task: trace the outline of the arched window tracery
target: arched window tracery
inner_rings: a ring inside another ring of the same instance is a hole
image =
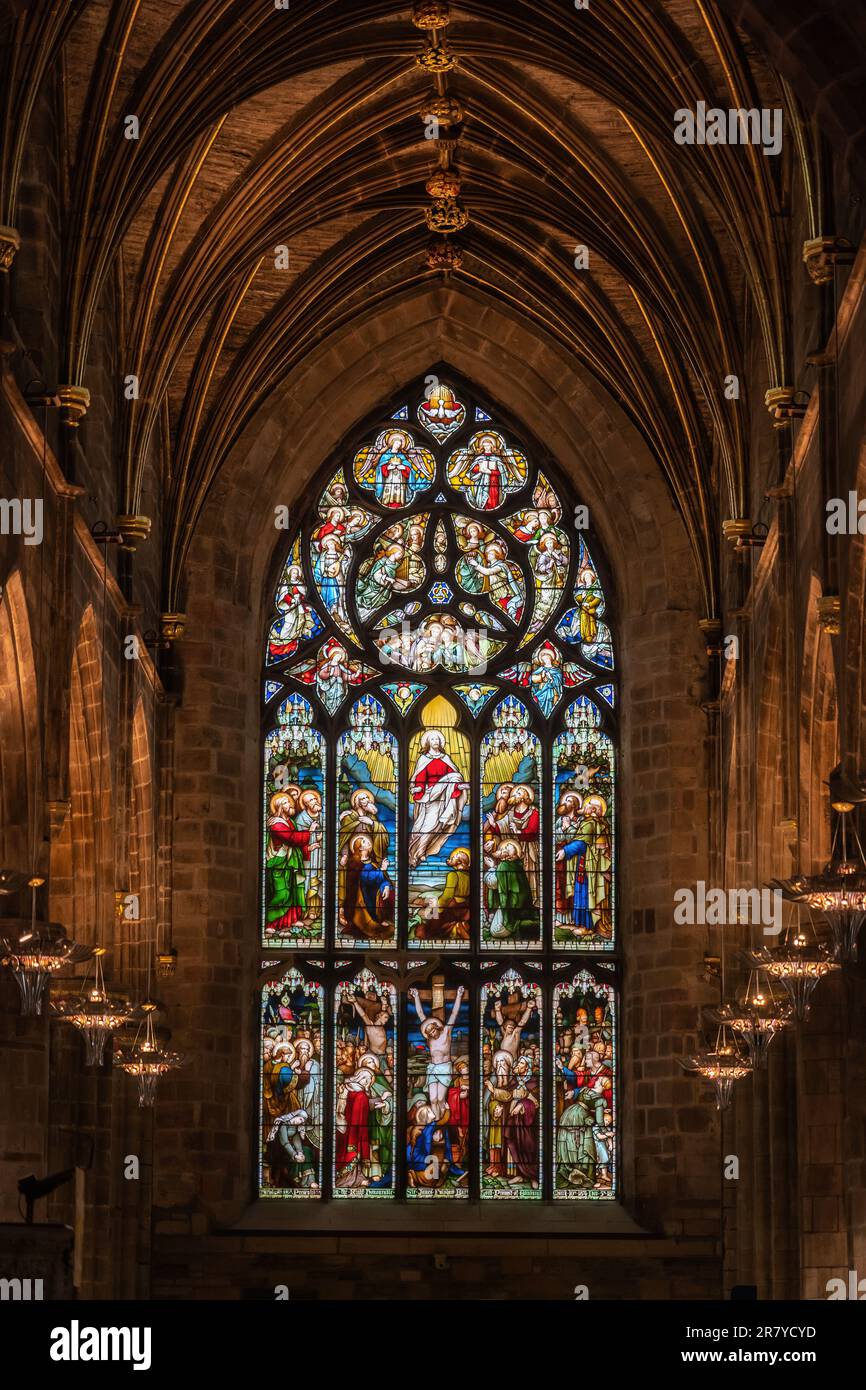
[[[461,382],[429,377],[369,422],[326,471],[297,520],[275,591],[264,659],[262,933],[270,974],[262,992],[260,1195],[289,1198],[610,1199],[617,1191],[616,743],[614,645],[598,547],[551,461],[525,445],[501,414]]]

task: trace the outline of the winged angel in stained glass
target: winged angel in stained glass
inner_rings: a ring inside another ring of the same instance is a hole
[[[451,486],[465,495],[472,506],[479,510],[492,511],[500,507],[508,495],[520,489],[526,483],[528,466],[525,455],[509,448],[500,433],[484,432],[474,435],[467,447],[456,450],[448,462],[448,478]]]
[[[263,993],[260,1041],[260,1191],[263,1196],[312,1199],[613,1200],[617,1194],[616,1112],[617,716],[613,645],[596,541],[564,524],[574,503],[552,460],[542,471],[492,407],[431,375],[382,408],[323,475],[287,548],[265,625],[263,767],[259,853],[262,942],[268,953],[291,952],[295,964]],[[586,967],[571,981],[560,975],[577,956]]]
[[[434,477],[435,463],[429,451],[416,445],[410,432],[390,429],[382,432],[373,445],[364,446],[357,454],[354,461],[355,477],[361,486],[374,493],[378,504],[388,508],[400,508],[410,505],[418,492],[428,489]]]

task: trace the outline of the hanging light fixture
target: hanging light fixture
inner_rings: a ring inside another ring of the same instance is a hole
[[[714,1048],[680,1060],[681,1067],[688,1073],[699,1074],[713,1086],[716,1097],[716,1108],[720,1111],[726,1110],[730,1104],[734,1083],[749,1076],[753,1070],[752,1064],[743,1058],[727,1035],[726,1025],[722,1024],[719,1028]]]
[[[781,983],[788,993],[793,1009],[794,1016],[800,1023],[807,1017],[813,992],[821,980],[841,966],[831,958],[829,951],[819,941],[810,917],[808,928],[797,919],[796,908],[791,907],[792,918],[779,945],[761,947],[743,952],[743,959],[750,967],[764,972],[770,980]]]
[[[809,907],[827,919],[833,936],[833,961],[842,964],[850,963],[856,955],[858,935],[866,919],[866,861],[857,831],[847,820],[854,807],[852,802],[837,801],[832,804],[839,817],[834,834],[830,861],[819,874],[801,875],[785,880],[772,880],[770,887],[779,890],[786,901]]]
[[[138,1080],[139,1103],[140,1107],[152,1107],[155,1100],[157,1082],[164,1076],[184,1065],[186,1060],[183,1054],[164,1048],[158,1040],[154,1020],[158,1006],[153,1000],[147,1000],[141,1005],[142,1017],[133,1042],[127,1047],[121,1046],[114,1054],[114,1065]]]
[[[34,875],[29,881],[32,897],[31,918],[0,919],[0,964],[10,970],[20,990],[23,1016],[35,1016],[41,1014],[46,985],[52,975],[67,966],[80,963],[93,957],[93,948],[72,942],[59,924],[36,921],[36,890],[45,880]]]
[[[81,993],[52,1000],[52,1011],[57,1018],[74,1026],[84,1038],[86,1053],[86,1066],[98,1066],[102,1063],[105,1045],[109,1037],[126,1023],[134,1011],[127,996],[107,993],[101,964],[105,949],[97,946],[94,950],[95,971],[93,985],[88,989],[86,977],[83,983]]]
[[[765,1068],[769,1046],[778,1033],[790,1025],[793,1010],[790,1003],[781,1003],[774,998],[770,984],[762,988],[759,983],[756,970],[751,971],[746,990],[738,1000],[709,1011],[709,1017],[718,1024],[729,1028],[743,1046],[752,1069],[756,1070]]]

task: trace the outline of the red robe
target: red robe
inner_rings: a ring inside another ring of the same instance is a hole
[[[336,1144],[336,1165],[338,1170],[344,1169],[357,1160],[368,1160],[370,1155],[369,1117],[370,1111],[369,1096],[365,1090],[350,1090],[347,1096],[345,1113],[346,1127],[345,1131],[338,1130]]]
[[[537,807],[532,807],[524,817],[516,820],[517,828],[516,833],[520,838],[528,840],[538,837],[540,825],[539,813]]]
[[[501,481],[499,468],[495,471],[489,474],[489,491],[488,498],[485,505],[486,509],[495,509],[500,505],[501,495],[501,489],[500,485]],[[471,472],[477,476],[480,472],[477,466],[473,466]]]
[[[442,777],[455,771],[454,767],[440,758],[433,758],[417,773],[413,780],[414,791],[413,800],[420,801],[428,787],[435,786]],[[460,787],[455,785],[452,795],[452,799],[457,799],[460,795]]]
[[[469,1092],[461,1097],[459,1085],[448,1088],[447,1100],[449,1115],[449,1124],[463,1130],[467,1130],[470,1122],[470,1099]]]

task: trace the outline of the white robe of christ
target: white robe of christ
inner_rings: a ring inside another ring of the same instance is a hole
[[[410,836],[409,855],[410,866],[414,867],[427,857],[436,854],[448,838],[459,826],[468,797],[468,788],[462,775],[453,762],[445,753],[423,753],[418,760],[412,776],[414,815]]]

